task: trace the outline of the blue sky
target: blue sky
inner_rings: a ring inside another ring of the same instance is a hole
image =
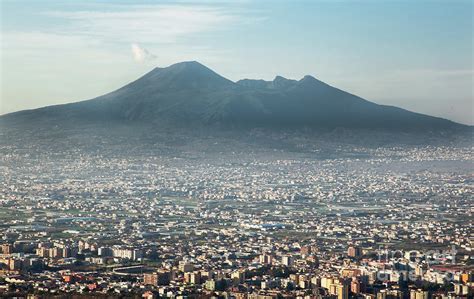
[[[473,1],[231,1],[67,1],[19,1],[1,0],[1,84],[0,113],[88,99],[111,91],[135,79],[156,66],[165,66],[184,60],[197,60],[229,79],[254,78],[272,79],[277,75],[298,79],[308,74],[328,83],[377,103],[399,106],[414,111],[443,117],[464,123],[473,124]]]

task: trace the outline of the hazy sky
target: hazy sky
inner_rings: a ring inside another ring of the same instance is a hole
[[[298,79],[308,73],[327,83],[378,103],[398,106],[414,111],[447,118],[463,123],[474,124],[473,111],[473,1],[383,1],[233,1],[229,3],[217,1],[110,1],[37,1],[1,0],[1,83],[0,114],[18,110],[87,99],[109,92],[135,79],[156,66],[166,66],[183,60],[197,60],[229,79],[254,78],[272,79],[277,75]]]

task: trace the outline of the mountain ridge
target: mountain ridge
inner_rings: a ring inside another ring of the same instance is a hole
[[[231,128],[242,128],[263,127],[275,129],[288,128],[334,128],[408,130],[462,129],[468,126],[440,118],[413,112],[397,107],[376,104],[327,84],[309,75],[297,80],[276,76],[273,81],[245,79],[234,82],[229,80],[196,61],[185,61],[163,68],[155,68],[139,78],[114,91],[89,100],[14,112],[0,116],[0,125],[13,127],[25,125],[38,126],[47,123],[78,125],[88,122],[146,123],[151,125],[164,123],[194,126],[219,126]]]

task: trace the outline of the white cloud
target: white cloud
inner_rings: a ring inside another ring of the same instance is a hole
[[[48,16],[58,17],[69,21],[70,26],[64,28],[66,34],[83,35],[109,42],[163,43],[175,43],[181,38],[207,31],[218,30],[225,25],[237,23],[242,17],[220,7],[206,6],[172,5],[137,5],[120,9],[112,11],[80,11],[72,12],[62,11],[46,12]]]
[[[137,44],[133,43],[131,46],[131,50],[134,58],[136,62],[142,63],[146,61],[154,60],[157,58],[154,54],[150,53],[147,49],[141,47]]]

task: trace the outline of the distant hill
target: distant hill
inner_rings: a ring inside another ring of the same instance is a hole
[[[400,108],[376,104],[331,86],[310,76],[306,76],[298,81],[277,76],[273,81],[255,80],[246,79],[235,82],[226,79],[200,63],[192,61],[178,63],[165,68],[156,68],[135,81],[115,91],[93,99],[69,104],[50,106],[38,109],[21,111],[0,116],[0,126],[10,129],[15,128],[20,129],[24,127],[39,128],[52,125],[67,128],[88,125],[90,131],[95,126],[121,124],[119,125],[145,124],[156,128],[191,127],[247,129],[252,128],[281,129],[334,129],[338,128],[359,129],[377,129],[397,131],[463,130],[469,127],[448,120],[412,112]]]

